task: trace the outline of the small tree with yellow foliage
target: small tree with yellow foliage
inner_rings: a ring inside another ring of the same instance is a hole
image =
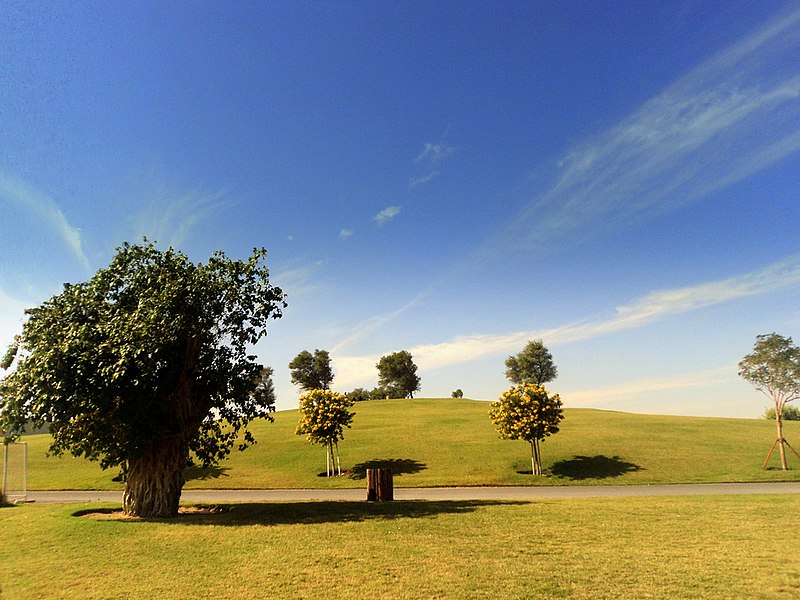
[[[303,394],[299,400],[300,420],[295,431],[296,435],[305,435],[310,442],[326,446],[326,471],[328,478],[337,473],[341,476],[341,467],[338,446],[338,441],[343,439],[343,429],[350,426],[355,413],[348,410],[354,402],[345,395],[328,390],[315,389]]]
[[[531,445],[531,454],[532,474],[542,475],[540,450],[539,445],[546,437],[559,431],[559,424],[563,417],[562,404],[558,394],[550,396],[544,387],[529,383],[524,383],[518,386],[513,386],[501,395],[498,401],[491,403],[489,414],[501,438],[528,441]]]

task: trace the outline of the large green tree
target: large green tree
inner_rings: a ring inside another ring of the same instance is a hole
[[[348,410],[355,402],[343,394],[329,390],[313,389],[300,396],[299,405],[300,420],[296,428],[296,435],[306,435],[309,442],[326,446],[326,471],[329,478],[338,468],[338,474],[341,475],[341,465],[338,446],[338,442],[344,437],[344,427],[350,428],[354,413]]]
[[[231,260],[221,252],[214,253],[205,264],[191,262],[183,253],[170,249],[163,251],[146,241],[141,244],[123,244],[107,267],[100,270],[87,282],[65,286],[62,292],[27,312],[28,318],[10,356],[17,354],[14,368],[0,383],[0,425],[11,439],[19,434],[28,420],[41,427],[49,422],[54,455],[66,452],[99,461],[102,468],[120,466],[126,474],[123,502],[125,512],[133,516],[168,517],[176,515],[184,478],[184,469],[191,458],[208,467],[226,456],[237,442],[240,450],[255,441],[246,426],[253,418],[268,417],[274,406],[262,369],[252,354],[252,346],[265,335],[268,319],[280,317],[285,304],[283,292],[270,284],[265,250],[255,250],[249,260]]]
[[[758,335],[752,351],[739,362],[739,375],[750,383],[773,402],[776,422],[777,436],[764,464],[766,465],[776,445],[779,447],[782,470],[788,470],[785,447],[787,443],[783,436],[782,422],[785,405],[800,397],[800,348],[793,344],[791,337],[784,337],[774,332],[769,334]]]
[[[292,383],[298,385],[302,390],[307,391],[318,389],[326,390],[330,388],[330,385],[334,377],[329,352],[324,350],[315,349],[314,353],[305,350],[300,352],[289,364]]]
[[[559,424],[563,418],[562,404],[558,394],[550,396],[544,387],[529,383],[523,383],[504,392],[498,401],[491,403],[489,414],[501,438],[527,441],[531,446],[531,454],[532,474],[542,475],[540,444],[546,437],[559,432]]]
[[[506,368],[505,375],[513,384],[518,385],[529,383],[541,386],[557,378],[557,369],[553,361],[553,357],[541,340],[529,341],[521,352],[516,355],[508,357],[505,362]]]
[[[412,355],[407,351],[401,351],[382,356],[376,366],[379,373],[379,385],[389,396],[397,398],[412,398],[414,393],[420,389],[421,381],[417,373],[417,367],[414,363]]]

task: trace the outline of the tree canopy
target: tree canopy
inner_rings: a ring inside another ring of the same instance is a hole
[[[334,377],[329,352],[324,350],[316,349],[313,354],[305,350],[300,352],[289,364],[291,375],[291,381],[305,391],[317,389],[328,390]]]
[[[269,283],[265,249],[255,250],[248,260],[233,260],[216,251],[205,264],[190,262],[186,255],[171,248],[163,252],[146,240],[140,244],[122,244],[108,267],[99,270],[87,283],[65,284],[62,292],[27,312],[28,318],[7,363],[16,358],[15,367],[0,383],[0,424],[13,439],[30,420],[38,428],[49,422],[53,438],[50,450],[57,455],[65,452],[99,461],[102,468],[121,466],[126,474],[124,510],[133,516],[176,516],[183,482],[183,469],[192,457],[207,467],[225,457],[236,443],[241,450],[255,441],[246,426],[253,418],[266,417],[274,410],[274,396],[264,378],[265,372],[251,353],[253,345],[266,335],[268,319],[280,317],[285,304],[283,291]]]
[[[516,355],[508,357],[505,362],[506,368],[505,375],[513,384],[517,385],[529,383],[541,386],[557,378],[557,369],[553,361],[553,357],[541,340],[529,341],[521,352]]]
[[[752,351],[739,362],[739,375],[771,400],[774,406],[777,434],[773,448],[778,445],[780,451],[782,470],[788,470],[785,451],[786,442],[782,432],[783,413],[787,403],[794,401],[800,396],[800,349],[793,342],[791,337],[784,337],[774,332],[769,334],[758,335]],[[772,455],[772,449],[766,460]]]
[[[382,356],[376,366],[379,373],[379,387],[392,397],[399,398],[412,398],[414,393],[420,389],[421,381],[420,377],[416,374],[417,368],[410,353],[405,350]]]
[[[559,424],[563,418],[562,404],[558,394],[550,396],[544,387],[527,383],[511,388],[502,394],[498,401],[491,403],[489,415],[502,439],[523,440],[531,444],[532,473],[537,476],[542,474],[539,443],[547,437],[559,431]]]
[[[299,403],[300,420],[294,432],[298,435],[305,435],[311,443],[320,444],[326,446],[326,457],[327,474],[329,478],[334,470],[334,458],[341,476],[341,466],[338,453],[338,441],[344,438],[344,427],[350,428],[354,413],[347,409],[353,405],[354,401],[345,395],[328,390],[313,389],[300,396]],[[336,452],[334,457],[334,448]]]

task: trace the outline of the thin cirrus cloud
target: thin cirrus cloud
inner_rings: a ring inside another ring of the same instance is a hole
[[[730,278],[682,288],[655,291],[640,298],[627,305],[617,307],[611,317],[585,320],[545,330],[463,336],[441,343],[421,345],[409,349],[420,369],[435,369],[471,361],[482,357],[512,352],[530,339],[544,339],[548,345],[558,345],[597,337],[619,331],[642,327],[667,317],[748,297],[767,294],[800,285],[800,255],[795,255],[756,271]],[[378,357],[345,357],[336,358],[337,379],[341,385],[355,384],[370,379]]]
[[[69,223],[63,212],[52,198],[46,194],[36,189],[20,179],[0,171],[0,197],[19,205],[40,219],[43,225],[58,236],[62,242],[66,244],[83,269],[87,272],[91,271],[89,261],[82,247],[82,239],[80,230]]]
[[[354,232],[350,229],[344,228],[342,228],[339,233],[339,237],[342,239],[346,239],[352,236]]]
[[[455,152],[456,147],[452,146],[448,146],[442,143],[426,143],[423,149],[414,160],[414,164],[427,160],[431,162],[436,162],[451,155]]]
[[[600,222],[612,228],[674,210],[735,183],[800,150],[800,38],[800,10],[795,10],[761,27],[742,40],[704,62],[614,126],[575,147],[558,161],[558,170],[551,184],[539,193],[491,245],[505,246],[504,240],[514,240],[526,245],[537,245],[569,235],[590,235]]]
[[[347,337],[336,344],[332,349],[332,354],[336,355],[354,344],[370,336],[380,329],[388,323],[396,319],[420,303],[425,295],[425,292],[420,292],[413,299],[394,311],[383,315],[374,316],[364,321],[355,327]]]
[[[439,175],[439,171],[435,170],[430,173],[426,175],[409,179],[409,188],[413,188],[418,186],[423,185],[431,181]]]
[[[209,194],[196,191],[176,193],[162,187],[150,194],[151,201],[148,207],[142,210],[131,219],[135,238],[147,237],[152,240],[179,248],[188,238],[192,229],[222,205],[223,191]]]
[[[606,403],[615,403],[623,399],[641,399],[642,395],[679,389],[704,388],[711,386],[721,386],[729,383],[731,374],[737,371],[736,365],[726,365],[713,369],[693,372],[662,378],[638,379],[618,384],[586,390],[581,390],[569,393],[568,398],[571,406],[590,404],[594,406]]]
[[[377,223],[380,227],[396,217],[400,213],[402,206],[390,206],[385,208],[375,215],[372,219]]]

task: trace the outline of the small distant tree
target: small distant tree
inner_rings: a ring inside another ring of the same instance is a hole
[[[376,387],[369,391],[369,398],[372,400],[378,400],[385,399],[391,396],[390,391],[382,387]]]
[[[299,353],[289,364],[291,375],[291,381],[305,391],[317,389],[328,390],[333,379],[333,371],[331,365],[331,360],[328,351],[316,349],[313,354],[305,350]]]
[[[351,391],[347,395],[353,402],[357,402],[366,401],[370,400],[370,392],[364,388],[358,387]]]
[[[800,408],[789,405],[784,407],[782,418],[783,421],[800,421]],[[763,418],[769,420],[776,420],[776,413],[774,408],[769,408],[764,412]]]
[[[399,351],[382,357],[376,365],[379,373],[379,386],[387,391],[390,396],[398,398],[413,398],[413,393],[420,389],[421,382],[420,377],[416,375],[417,368],[410,353],[406,351]]]
[[[454,398],[459,398],[457,399],[463,398],[463,391],[459,388],[457,389],[451,393],[451,397]]]
[[[262,366],[256,377],[256,385],[253,394],[253,398],[259,406],[274,406],[276,402],[276,395],[272,378],[274,372],[272,368],[267,366]]]
[[[544,387],[531,384],[521,384],[503,393],[498,401],[491,403],[489,414],[501,438],[527,441],[531,446],[531,454],[532,474],[542,475],[540,445],[545,438],[559,431],[559,424],[563,418],[562,404],[558,394],[550,396]]]
[[[505,362],[506,368],[505,375],[513,384],[518,385],[529,383],[541,386],[557,378],[557,369],[553,361],[553,357],[540,339],[528,342],[523,350],[516,355],[508,357]]]
[[[353,405],[353,401],[346,396],[342,394],[328,390],[314,389],[300,397],[299,402],[300,420],[296,429],[296,435],[306,435],[309,442],[326,446],[326,473],[329,478],[337,471],[341,476],[341,466],[338,445],[338,441],[343,439],[343,429],[350,426],[355,413],[347,409]]]
[[[777,444],[780,452],[782,470],[788,470],[785,448],[788,444],[783,436],[782,427],[783,416],[785,405],[800,397],[800,349],[793,344],[791,337],[787,338],[773,332],[770,334],[758,335],[752,351],[739,362],[739,375],[750,383],[774,403],[777,436],[763,466],[765,468]]]

